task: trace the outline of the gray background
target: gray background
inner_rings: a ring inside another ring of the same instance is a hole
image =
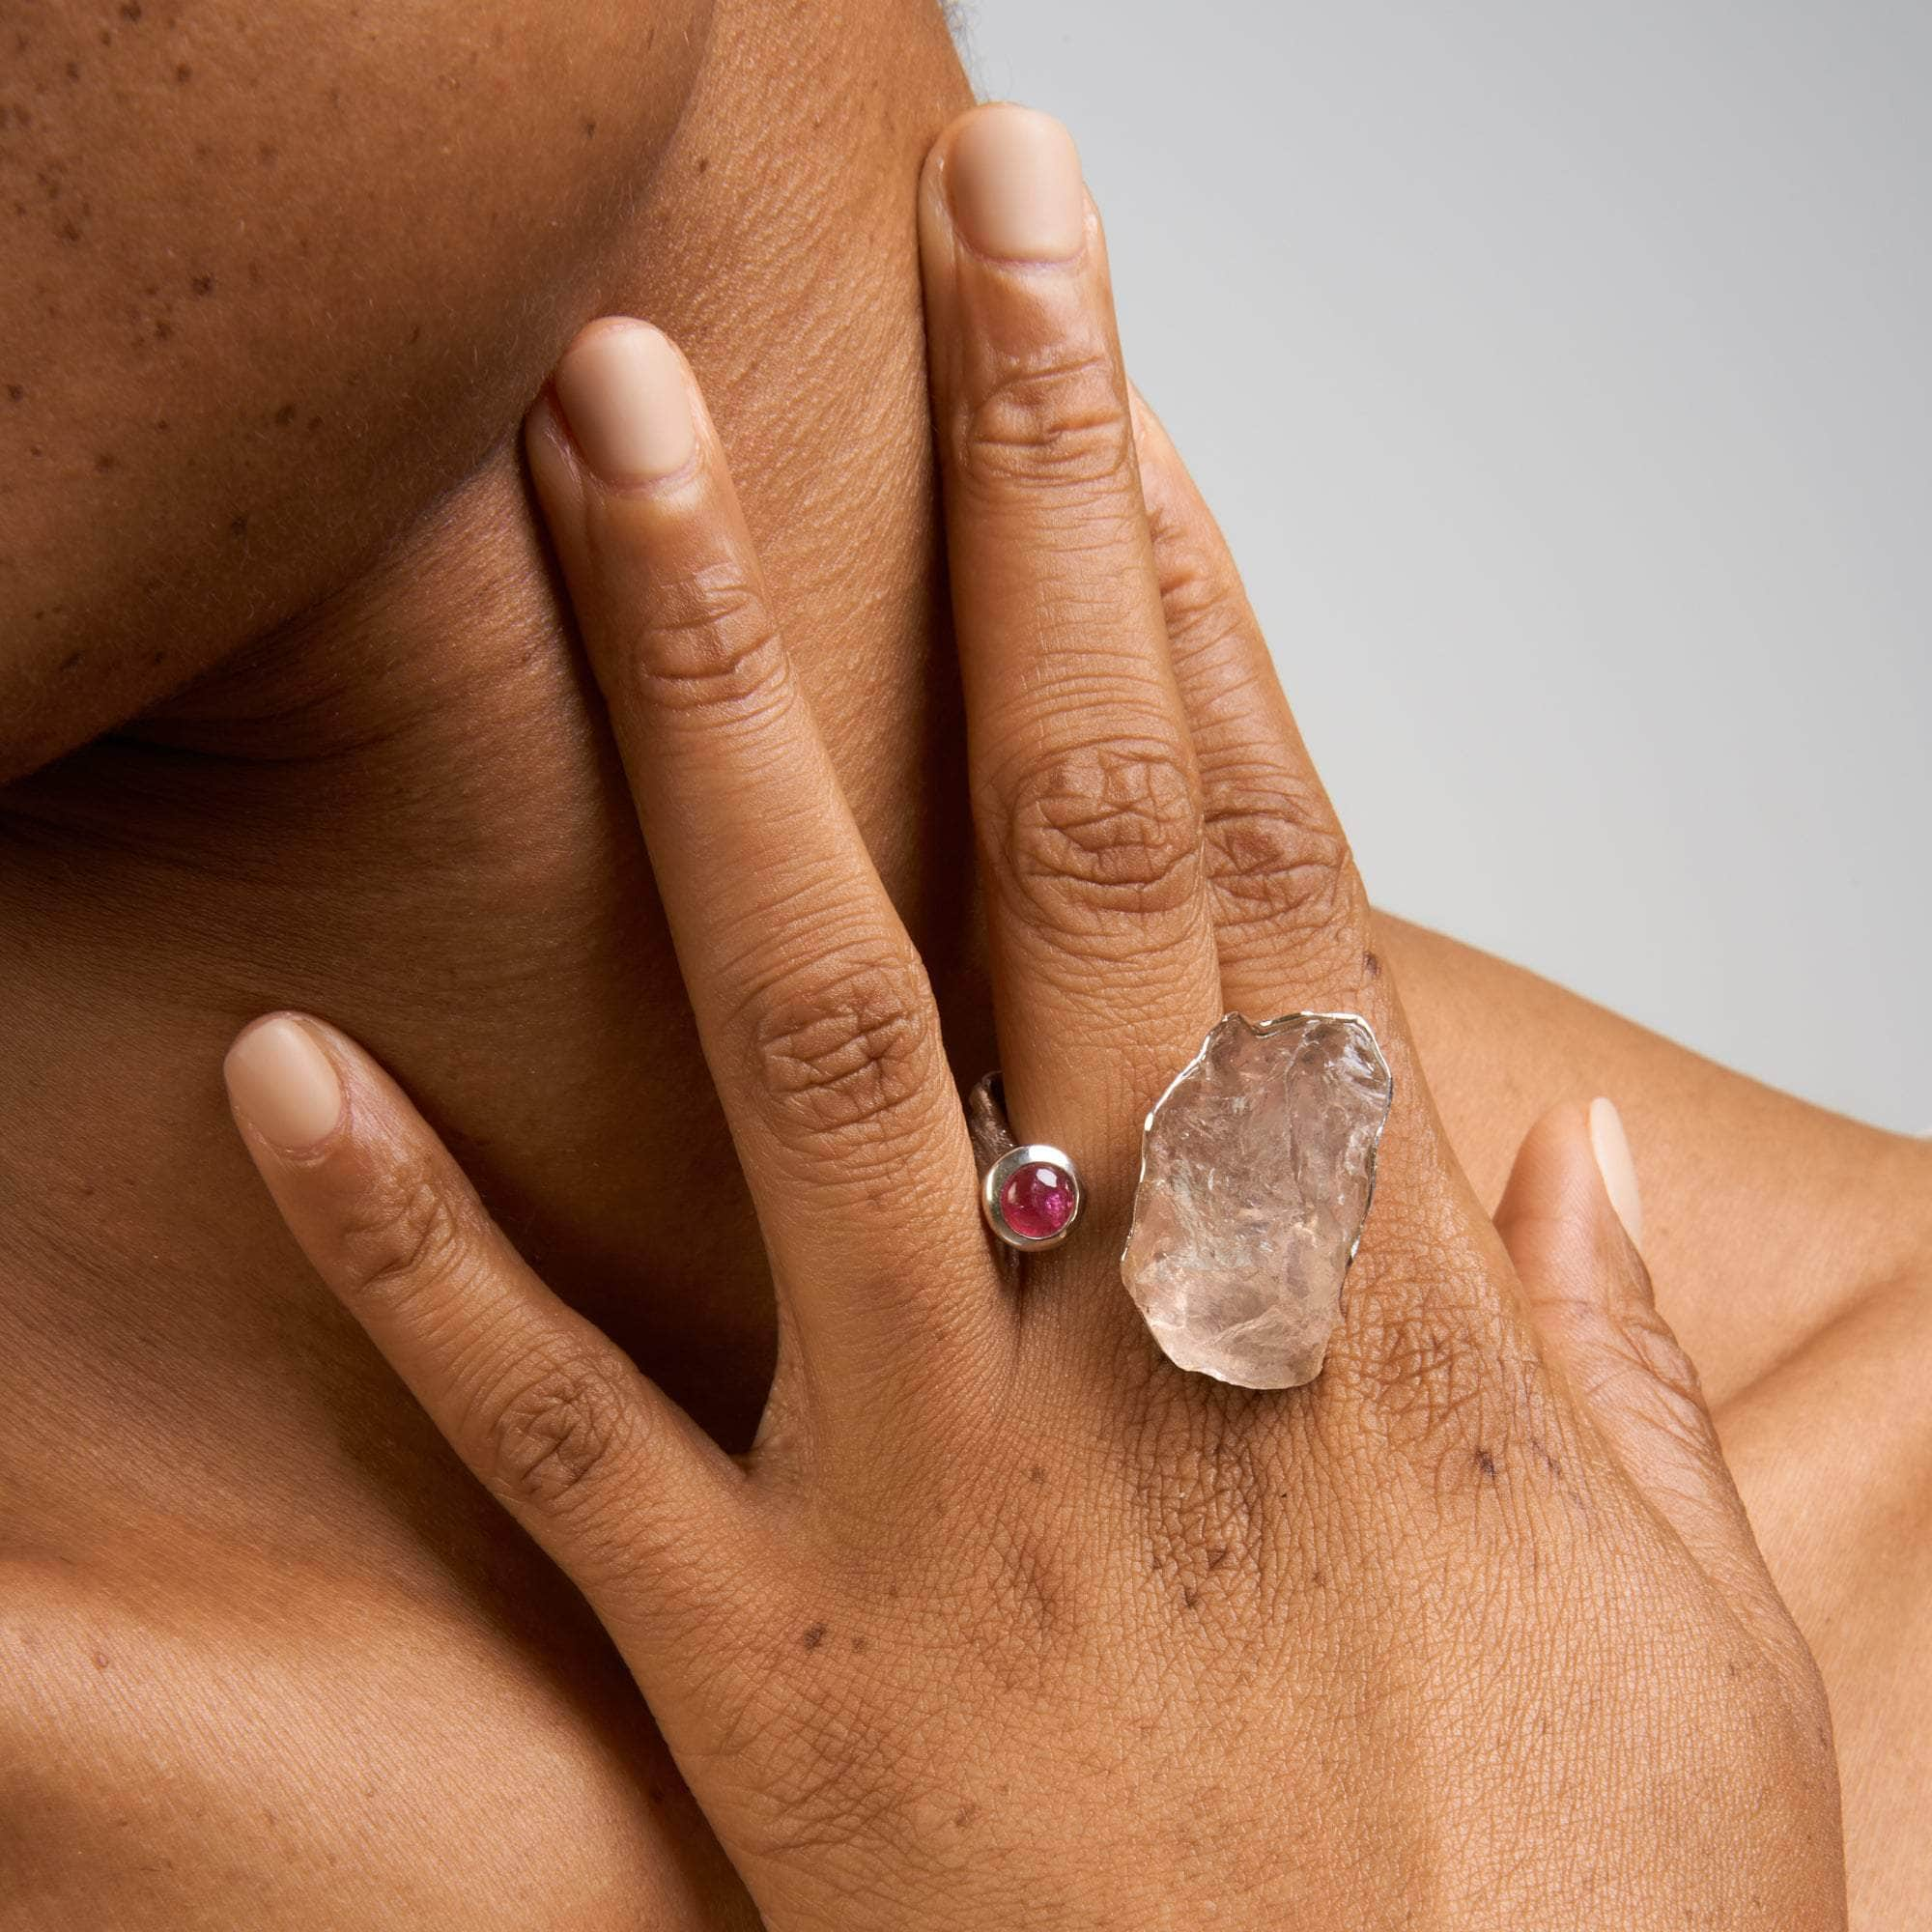
[[[1070,123],[1108,227],[1130,367],[1179,440],[1232,538],[1302,723],[1379,903],[1522,962],[1717,1058],[1819,1101],[1902,1130],[1932,1130],[1927,831],[1932,831],[1932,399],[1924,364],[1932,339],[1932,9],[1923,1],[1574,0],[968,0],[965,42],[980,90],[1050,108]]]

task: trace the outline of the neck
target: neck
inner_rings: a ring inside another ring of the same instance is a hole
[[[9,1033],[0,1100],[0,1473],[26,1515],[72,1521],[74,1425],[96,1418],[102,1485],[125,1510],[129,1482],[233,1498],[315,1483],[319,1465],[385,1484],[393,1458],[436,1457],[386,1377],[289,1248],[228,1125],[217,1070],[228,1037],[252,1014],[283,1005],[318,1011],[363,1040],[403,1080],[536,1265],[723,1436],[748,1434],[770,1368],[769,1296],[755,1234],[697,1050],[621,780],[529,512],[512,421],[496,446],[357,581],[152,715],[0,794],[0,1005]],[[912,206],[920,156],[966,90],[936,20],[915,47],[898,8],[890,48],[865,21],[775,54],[765,21],[754,90],[723,6],[711,58],[624,244],[570,300],[550,352],[594,313],[643,313],[684,343],[722,426],[795,652],[876,858],[946,986],[967,955],[963,897],[921,888],[965,875],[954,817],[922,805],[948,786],[951,676],[934,646],[939,597]]]

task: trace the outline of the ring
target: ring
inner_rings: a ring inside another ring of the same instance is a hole
[[[1378,1144],[1393,1100],[1393,1077],[1368,1021],[1352,1013],[1293,1013],[1257,1026],[1232,1011],[1210,1029],[1195,1058],[1177,1075],[1147,1116],[1131,1229],[1121,1265],[1122,1280],[1160,1350],[1179,1367],[1246,1388],[1278,1389],[1301,1386],[1319,1376],[1342,1311],[1343,1283],[1358,1247],[1373,1195]]]
[[[1072,1232],[1085,1201],[1076,1167],[1065,1151],[1046,1143],[1015,1144],[1007,1121],[1001,1076],[994,1070],[976,1084],[966,1102],[969,1127],[980,1167],[980,1201],[982,1216],[995,1237],[1010,1248],[1023,1251],[1042,1250],[1060,1244]]]

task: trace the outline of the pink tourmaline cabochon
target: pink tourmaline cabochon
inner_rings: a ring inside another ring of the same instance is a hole
[[[1057,1235],[1065,1228],[1076,1207],[1072,1179],[1060,1168],[1041,1162],[1032,1162],[1016,1170],[1007,1180],[1000,1196],[1001,1213],[1010,1231],[1026,1239],[1038,1240]]]

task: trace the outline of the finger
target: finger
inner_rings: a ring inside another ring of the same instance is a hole
[[[951,575],[967,711],[969,768],[982,866],[1005,1084],[1015,1134],[1064,1144],[1083,1162],[1094,1213],[1124,1224],[1142,1117],[1171,1077],[1193,1056],[1222,1009],[1202,867],[1199,783],[1174,678],[1138,481],[1102,238],[1065,128],[1025,109],[993,105],[964,116],[935,145],[921,188],[921,240]]]
[[[976,1206],[976,1174],[925,974],[863,844],[783,645],[716,435],[682,358],[656,329],[612,319],[584,330],[559,364],[553,401],[533,410],[526,439],[532,470],[592,665],[604,692],[700,1035],[767,1240],[786,1322],[809,1360],[837,1372],[929,1352],[936,1339],[979,1335],[1002,1308]]]
[[[1195,743],[1205,800],[1206,862],[1227,1004],[1256,1017],[1307,1009],[1356,1011],[1371,1022],[1395,1078],[1395,1099],[1379,1151],[1376,1202],[1347,1285],[1346,1322],[1331,1350],[1323,1386],[1366,1397],[1382,1413],[1383,1429],[1434,1458],[1443,1426],[1485,1433],[1521,1373],[1517,1358],[1527,1346],[1515,1306],[1497,1293],[1495,1236],[1450,1151],[1408,1035],[1395,982],[1372,948],[1370,901],[1337,814],[1300,735],[1230,551],[1165,429],[1136,391],[1132,416],[1174,668]]]
[[[1388,1014],[1379,963],[1368,945],[1369,902],[1343,829],[1304,745],[1227,544],[1166,431],[1136,390],[1133,396],[1134,427],[1174,667],[1193,738],[1204,795],[1207,864],[1224,992],[1229,1004],[1257,1019],[1289,1010],[1335,1007],[1361,1011],[1382,1035]]]
[[[748,1532],[737,1467],[601,1333],[548,1292],[512,1249],[444,1149],[392,1082],[346,1037],[307,1017],[279,1014],[251,1025],[231,1047],[224,1069],[237,1124],[291,1232],[327,1284],[360,1323],[465,1463],[583,1593],[636,1671],[647,1694],[720,1611],[719,1593]]]
[[[1523,1141],[1494,1220],[1521,1282],[1528,1319],[1549,1365],[1568,1384],[1632,1483],[1735,1606],[1783,1640],[1788,1622],[1756,1545],[1692,1365],[1656,1306],[1650,1276],[1637,1246],[1642,1235],[1640,1199],[1629,1146],[1614,1105],[1601,1097],[1588,1106],[1561,1105],[1541,1118]]]

